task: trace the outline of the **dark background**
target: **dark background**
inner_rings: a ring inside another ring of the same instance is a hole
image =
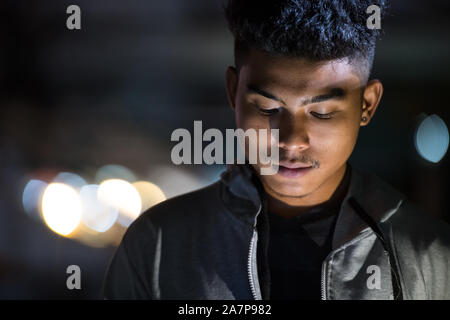
[[[120,1],[116,0],[40,1],[2,1],[0,23],[0,299],[64,298],[98,299],[105,269],[114,251],[114,246],[95,248],[55,234],[39,221],[32,219],[24,213],[21,198],[26,182],[37,175],[50,177],[61,171],[76,172],[89,180],[89,173],[106,164],[113,163],[126,166],[142,179],[156,180],[169,197],[206,185],[218,178],[223,166],[193,166],[171,167],[170,151],[174,144],[170,140],[171,131],[180,127],[193,130],[193,120],[203,120],[203,128],[234,128],[233,113],[227,104],[224,86],[225,68],[232,63],[232,39],[221,11],[221,0]],[[447,0],[392,1],[391,15],[382,21],[383,37],[378,44],[373,75],[383,81],[385,93],[379,109],[370,125],[361,129],[359,139],[351,160],[354,165],[375,173],[393,185],[430,214],[450,222],[450,213],[447,199],[449,188],[449,166],[448,155],[435,165],[420,158],[414,146],[414,133],[420,114],[436,114],[449,124],[450,52],[450,6]],[[71,264],[80,265],[82,272],[82,290],[67,290],[65,269]],[[81,30],[66,29],[66,7],[76,3],[81,9]]]

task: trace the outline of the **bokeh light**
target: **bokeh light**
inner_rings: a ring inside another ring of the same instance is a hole
[[[449,134],[448,129],[444,121],[438,115],[430,115],[421,121],[416,131],[414,141],[417,152],[426,160],[435,163],[439,162],[445,155],[448,149],[449,141]]]
[[[54,178],[53,182],[57,182],[65,184],[73,187],[74,188],[79,189],[88,183],[80,176],[76,174],[68,172],[61,172]]]
[[[118,216],[118,209],[110,206],[106,204],[98,199],[98,193],[99,185],[87,185],[82,187],[80,191],[80,195],[82,206],[82,221],[86,226],[95,231],[100,232],[105,232],[111,228],[115,222]]]
[[[162,165],[153,167],[149,175],[150,181],[155,181],[159,187],[163,190],[167,198],[169,198],[185,193],[201,188],[208,184],[208,182],[186,170],[181,169],[179,166],[174,166]]]
[[[152,183],[145,181],[139,181],[132,184],[136,189],[138,191],[141,198],[142,206],[141,211],[143,212],[149,208],[165,200],[166,197],[161,189],[156,185]]]
[[[29,180],[24,189],[22,197],[23,206],[27,214],[45,223],[48,228],[59,234],[93,247],[103,247],[110,244],[117,245],[126,229],[141,213],[166,199],[166,195],[157,184],[146,181],[137,181],[132,183],[126,180],[114,178],[104,180],[99,184],[88,184],[85,179],[77,174],[69,172],[60,172],[55,178],[49,177],[46,181],[35,179]],[[101,176],[122,176],[133,181],[134,174],[123,167],[112,165],[108,165],[97,171],[97,179]]]
[[[129,182],[119,179],[110,179],[100,183],[98,190],[98,199],[106,205],[117,209],[119,212],[118,222],[124,226],[128,226],[140,215],[142,206],[140,195],[136,188]]]
[[[31,179],[27,184],[24,189],[22,197],[22,201],[25,212],[30,216],[36,218],[40,217],[41,212],[40,212],[42,197],[46,188],[48,184],[43,181],[35,179]]]
[[[81,200],[76,190],[70,186],[60,183],[52,183],[47,186],[44,192],[42,199],[42,212],[44,220],[48,227],[55,232],[61,235],[66,236],[70,235],[77,227],[81,220],[82,213]]]
[[[134,182],[138,180],[134,173],[129,169],[121,165],[112,164],[108,164],[98,169],[95,178],[96,183],[100,184],[103,181],[110,179],[118,179],[130,182],[130,183]]]

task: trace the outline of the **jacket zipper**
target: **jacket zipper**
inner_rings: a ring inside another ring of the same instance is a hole
[[[326,271],[326,261],[324,261],[322,265],[321,285],[321,300],[326,300],[326,281],[325,277]]]
[[[255,240],[257,237],[257,232],[256,228],[257,218],[260,213],[262,207],[261,204],[256,215],[253,227],[253,232],[252,237],[250,243],[247,268],[251,292],[254,300],[258,300],[255,287],[255,280],[253,277],[252,262],[254,257],[255,260],[257,258],[252,256],[254,256],[255,244]],[[326,274],[329,257],[336,251],[345,245],[345,243],[336,249],[331,251],[325,259],[322,264],[321,277],[321,300],[327,300],[326,287]]]
[[[260,204],[260,206],[256,215],[253,226],[253,233],[250,242],[248,258],[247,265],[248,276],[251,292],[254,300],[258,300],[257,293],[256,295],[255,281],[259,281],[258,280],[253,278],[253,274],[252,265],[253,259],[256,259],[255,252],[254,253],[255,247],[255,240],[257,236],[257,232],[256,228],[257,218],[261,211],[262,206]]]
[[[327,274],[327,270],[328,262],[330,257],[334,252],[340,248],[340,247],[336,249],[331,251],[324,260],[322,264],[321,277],[321,300],[327,300],[327,296],[326,292],[327,286],[326,288],[327,282],[326,283]]]
[[[329,254],[325,259],[322,264],[321,279],[321,300],[327,300],[326,289],[326,280],[327,266],[330,255],[332,254],[334,250],[333,251],[329,253]]]
[[[261,209],[261,204],[256,215],[255,220],[253,227],[253,233],[250,242],[248,258],[247,264],[248,276],[250,287],[251,292],[254,300],[258,300],[257,293],[256,295],[255,281],[258,281],[258,279],[255,280],[253,277],[252,262],[255,257],[254,256],[256,233],[256,226],[257,218],[260,213]],[[328,255],[322,264],[321,285],[321,300],[327,300],[326,293],[326,268],[328,259]]]
[[[257,218],[261,211],[262,207],[261,204],[257,212],[253,226],[253,233],[250,241],[248,258],[247,265],[248,276],[250,287],[251,292],[254,300],[258,300],[255,285],[255,281],[259,281],[258,279],[254,279],[253,274],[253,270],[252,265],[253,259],[256,259],[254,252],[256,248],[255,241],[257,237],[257,229],[256,231]],[[326,258],[322,264],[321,281],[321,300],[327,300],[326,293],[326,271],[327,263],[329,256],[334,252],[331,252]]]
[[[257,258],[254,254],[256,247],[255,241],[257,238],[257,233],[256,226],[257,218],[261,211],[261,204],[256,215],[255,220],[253,227],[253,233],[250,242],[248,258],[247,265],[248,276],[250,287],[251,292],[254,300],[258,300],[255,285],[255,281],[259,281],[258,279],[254,279],[253,274],[252,261]],[[327,300],[326,287],[326,281],[327,267],[330,256],[336,251],[345,245],[345,244],[336,249],[331,251],[325,259],[322,264],[321,277],[321,300]]]

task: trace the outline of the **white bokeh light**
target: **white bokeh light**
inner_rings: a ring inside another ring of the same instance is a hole
[[[82,187],[80,191],[80,195],[82,206],[82,222],[89,228],[95,231],[100,232],[105,232],[111,228],[117,219],[118,215],[118,209],[110,206],[106,204],[98,199],[98,185],[87,185]]]
[[[141,199],[139,193],[133,185],[126,181],[119,179],[109,179],[100,184],[97,192],[99,201],[111,207],[116,208],[119,212],[118,222],[126,227],[140,215],[142,206]]]
[[[81,202],[77,191],[70,186],[60,183],[52,183],[47,186],[44,192],[42,199],[42,213],[45,222],[49,228],[60,235],[67,236],[75,230],[79,224],[81,220],[82,211]]]

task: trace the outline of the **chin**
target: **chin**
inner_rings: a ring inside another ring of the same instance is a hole
[[[264,179],[263,177],[265,187],[270,189],[269,191],[273,192],[281,196],[292,197],[301,197],[306,195],[310,193],[310,188],[303,183],[292,181],[288,182],[284,180],[274,178]]]

